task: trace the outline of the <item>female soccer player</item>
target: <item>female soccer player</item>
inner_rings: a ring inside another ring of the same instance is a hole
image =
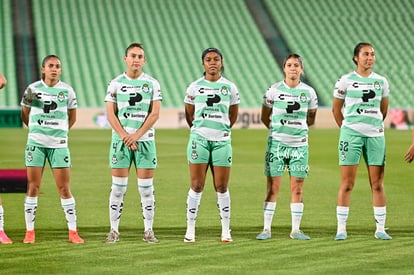
[[[284,59],[283,70],[285,75],[285,79],[272,85],[267,91],[264,96],[261,114],[261,119],[263,123],[269,130],[269,134],[265,158],[265,167],[264,172],[267,179],[267,194],[264,203],[264,230],[255,238],[259,240],[265,240],[271,238],[271,226],[276,207],[276,202],[279,191],[283,173],[287,169],[290,175],[291,204],[290,205],[292,220],[292,229],[290,235],[291,239],[304,240],[310,240],[309,236],[303,233],[300,229],[300,225],[304,207],[302,195],[304,180],[307,176],[308,172],[308,126],[314,124],[318,105],[317,96],[313,88],[302,82],[300,78],[304,68],[302,60],[300,56],[296,54],[291,54]]]
[[[138,43],[132,43],[126,48],[124,59],[126,66],[126,71],[110,82],[105,99],[108,120],[112,128],[112,138],[109,155],[109,162],[112,169],[112,184],[109,202],[110,223],[111,228],[105,242],[110,243],[119,241],[119,224],[123,207],[123,200],[127,188],[129,171],[133,161],[136,167],[138,190],[141,197],[141,204],[145,230],[143,236],[143,240],[149,243],[157,243],[158,239],[154,236],[153,227],[155,204],[154,190],[153,183],[154,171],[157,165],[154,124],[158,121],[162,97],[160,85],[157,80],[142,71],[146,61],[144,50],[142,45]]]
[[[230,170],[232,163],[231,128],[238,118],[238,106],[240,102],[238,89],[234,84],[222,76],[223,64],[223,54],[216,48],[209,48],[203,51],[201,58],[205,72],[203,76],[189,85],[184,99],[186,120],[191,130],[187,150],[187,155],[190,173],[190,188],[187,198],[187,227],[184,242],[195,242],[195,224],[203,190],[205,183],[206,175],[209,165],[212,172],[214,186],[216,193],[222,228],[221,242],[232,242],[230,231],[230,195],[228,189]]]
[[[59,79],[62,72],[61,60],[55,55],[48,55],[43,59],[41,70],[42,76],[40,80],[29,85],[25,91],[21,101],[22,111],[22,121],[28,126],[29,131],[25,154],[25,163],[27,171],[28,183],[27,195],[25,199],[24,206],[26,225],[26,233],[23,243],[35,243],[35,237],[34,226],[38,203],[38,196],[45,165],[47,159],[52,170],[61,199],[61,204],[65,214],[69,231],[69,241],[73,243],[84,243],[83,239],[79,237],[77,231],[75,201],[70,188],[70,174],[71,160],[68,145],[68,131],[74,125],[76,118],[77,99],[73,88]]]
[[[12,242],[12,240],[8,237],[4,231],[4,211],[1,198],[0,199],[0,243],[5,244],[11,244]],[[1,89],[6,86],[7,81],[5,77],[0,73],[0,89]]]
[[[369,181],[372,193],[374,217],[376,222],[375,238],[385,240],[393,239],[385,232],[386,210],[386,199],[383,182],[384,178],[385,153],[384,120],[387,114],[389,99],[389,85],[387,79],[373,72],[372,69],[376,61],[374,47],[369,43],[362,42],[356,45],[354,49],[353,61],[356,65],[356,70],[342,76],[337,82],[334,89],[333,110],[333,116],[340,129],[340,135],[338,148],[339,158],[339,164],[341,168],[341,182],[338,194],[337,207],[337,233],[334,240],[345,240],[347,237],[346,224],[348,216],[352,190],[354,186],[361,155],[363,156],[367,165]]]

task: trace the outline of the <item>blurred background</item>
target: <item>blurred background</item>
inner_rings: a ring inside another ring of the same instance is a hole
[[[352,59],[354,46],[360,42],[371,42],[375,48],[377,60],[374,71],[386,77],[390,83],[390,114],[386,120],[387,127],[408,129],[414,121],[414,49],[414,0],[242,0],[24,0],[0,0],[0,70],[7,78],[8,84],[0,93],[0,127],[21,127],[19,102],[26,86],[40,78],[40,62],[47,54],[56,54],[61,58],[63,67],[62,81],[69,83],[77,93],[80,115],[75,127],[86,128],[107,127],[104,110],[104,98],[108,82],[125,70],[123,59],[125,48],[132,42],[143,43],[147,60],[144,71],[159,80],[163,93],[163,111],[159,124],[161,128],[186,127],[183,117],[183,100],[186,88],[190,83],[202,75],[201,54],[206,47],[217,47],[223,52],[225,69],[224,76],[235,82],[239,89],[241,100],[238,127],[248,128],[261,127],[259,118],[263,94],[270,85],[283,79],[281,68],[284,57],[292,52],[303,56],[305,67],[303,81],[314,87],[318,94],[321,108],[318,112],[316,127],[335,127],[330,110],[334,84],[340,76],[355,69]]]

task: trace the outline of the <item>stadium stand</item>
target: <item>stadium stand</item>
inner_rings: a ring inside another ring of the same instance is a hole
[[[53,53],[61,57],[63,65],[62,79],[72,85],[76,90],[80,107],[96,107],[103,106],[103,100],[108,82],[124,70],[123,57],[126,46],[132,42],[141,42],[146,50],[147,60],[145,71],[159,80],[164,92],[163,107],[182,107],[185,90],[189,83],[202,75],[201,52],[208,47],[217,47],[223,51],[225,68],[224,75],[233,81],[238,85],[242,99],[241,107],[260,107],[262,96],[271,83],[282,77],[282,73],[248,11],[243,1],[148,0],[137,1],[99,0],[44,0],[33,2],[38,55],[39,59],[48,54]]]
[[[0,95],[0,107],[2,108],[13,107],[18,106],[19,98],[18,98],[16,78],[16,71],[14,54],[13,31],[12,22],[11,1],[0,1],[0,31],[1,29],[0,38],[0,50],[1,48],[0,57],[0,70],[7,78],[7,86],[1,90]]]
[[[409,108],[414,108],[414,94],[411,90],[414,84],[413,69],[414,52],[411,47],[414,43],[414,32],[411,27],[414,23],[414,5],[412,0],[382,1],[369,0],[365,1],[351,0],[347,1],[335,0],[304,1],[300,0],[278,1],[264,0],[268,8],[291,50],[303,56],[305,60],[305,71],[309,80],[316,89],[324,102],[330,103],[332,99],[332,93],[333,87],[338,77],[356,68],[352,62],[353,48],[359,42],[364,41],[372,43],[376,50],[377,61],[374,70],[388,78],[392,95],[390,101],[390,107]]]
[[[45,55],[53,53],[59,55],[63,62],[63,80],[71,84],[77,92],[80,107],[104,107],[103,99],[108,82],[124,70],[123,57],[125,47],[132,42],[142,42],[146,50],[148,62],[145,71],[157,78],[163,87],[164,95],[163,107],[182,107],[183,95],[188,84],[202,74],[200,55],[204,48],[212,46],[220,48],[224,54],[225,76],[234,81],[240,89],[242,100],[241,107],[260,108],[262,95],[269,85],[283,78],[282,73],[244,0],[213,0],[209,1],[187,0],[125,0],[121,1],[113,0],[38,0],[33,2],[33,13],[39,63]],[[257,0],[265,5],[273,18],[289,50],[304,56],[306,78],[317,91],[323,104],[330,106],[332,99],[332,89],[339,76],[356,68],[351,60],[353,47],[360,41],[367,41],[374,44],[377,54],[375,70],[389,79],[392,93],[390,107],[414,108],[414,96],[411,90],[413,86],[414,35],[414,6],[412,0],[379,1],[375,0],[360,1],[324,0],[313,1],[293,0],[280,1]],[[1,57],[0,70],[6,73],[9,82],[7,88],[0,93],[0,107],[18,107],[17,89],[11,14],[10,9],[12,0],[1,0]]]

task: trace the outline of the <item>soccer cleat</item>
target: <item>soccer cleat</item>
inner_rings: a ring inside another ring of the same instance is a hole
[[[232,242],[233,241],[231,236],[230,231],[226,231],[228,232],[222,232],[221,238],[221,242],[224,243]]]
[[[195,228],[191,226],[190,226],[188,227],[187,228],[186,233],[184,238],[184,242],[189,243],[194,243],[196,241],[195,236]]]
[[[310,240],[311,238],[307,235],[302,232],[303,231],[297,230],[299,231],[294,231],[290,233],[290,238],[297,240]]]
[[[266,229],[264,229],[261,233],[256,236],[256,239],[259,240],[266,240],[271,238],[271,234],[270,230]]]
[[[184,238],[184,242],[187,243],[194,243],[195,242],[195,238],[190,238],[186,236]]]
[[[187,243],[194,243],[195,241],[195,234],[186,233],[184,238],[184,242]]]
[[[224,243],[234,242],[233,241],[231,237],[223,237],[222,235],[221,240],[221,242]]]
[[[157,238],[154,236],[154,232],[150,229],[144,232],[143,240],[148,243],[157,243],[159,242]]]
[[[75,230],[69,230],[69,242],[73,243],[74,244],[83,244],[84,242],[84,240],[79,236],[77,231]]]
[[[337,234],[334,239],[335,241],[346,240],[347,238],[347,233],[345,232],[341,232]]]
[[[33,230],[27,230],[25,234],[25,239],[24,237],[23,243],[28,244],[36,243],[35,242],[35,231]]]
[[[389,235],[384,231],[385,232],[375,232],[375,235],[374,235],[376,239],[385,240],[390,240],[393,238]]]
[[[107,236],[105,240],[105,243],[114,243],[119,242],[119,233],[116,231],[112,229],[111,229]]]
[[[0,243],[3,244],[12,244],[12,240],[9,238],[8,237],[4,231],[2,230],[0,230]]]

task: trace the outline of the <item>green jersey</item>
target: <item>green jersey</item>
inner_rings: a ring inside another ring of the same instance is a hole
[[[344,100],[344,119],[341,128],[349,131],[355,135],[370,137],[384,136],[384,130],[383,115],[380,108],[382,99],[389,97],[389,85],[387,79],[373,72],[367,77],[363,77],[354,71],[344,75],[337,82],[334,89],[334,97],[339,99]]]
[[[215,82],[207,81],[203,76],[189,85],[184,99],[184,103],[194,105],[195,109],[193,125],[190,131],[197,133],[209,140],[214,141],[220,141],[229,140],[231,135],[229,115],[229,110],[230,106],[240,104],[239,92],[235,84],[223,77]]]
[[[285,145],[285,146],[296,147],[304,146],[308,145],[308,133],[307,116],[308,110],[318,109],[318,100],[315,90],[307,84],[300,82],[296,87],[292,88],[286,85],[283,80],[272,85],[265,94],[263,100],[263,105],[268,108],[272,109],[270,125],[269,126],[269,136]]]
[[[77,109],[77,102],[76,95],[72,87],[65,83],[60,81],[53,87],[48,87],[42,79],[29,85],[25,91],[20,105],[30,109],[29,122],[28,126],[29,130],[27,145],[49,148],[64,148],[68,146],[68,133],[69,129],[68,120],[68,110]]]
[[[105,102],[109,102],[116,103],[118,112],[117,115],[119,120],[125,131],[131,134],[135,133],[137,129],[141,128],[151,111],[151,104],[153,101],[162,100],[161,88],[159,82],[155,79],[147,74],[143,73],[136,79],[131,79],[124,73],[123,73],[110,82],[107,91],[105,98]],[[155,133],[155,129],[151,127],[138,141],[143,141],[154,140]],[[113,130],[112,133],[112,137],[116,139],[120,139],[119,135]]]

